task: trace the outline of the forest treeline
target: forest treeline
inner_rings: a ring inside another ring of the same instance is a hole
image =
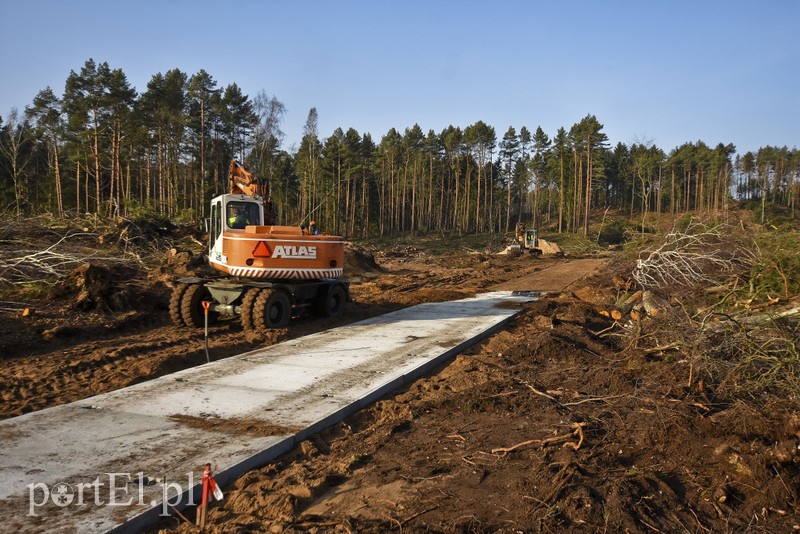
[[[609,208],[628,216],[645,218],[646,214],[726,210],[732,198],[780,203],[794,211],[800,194],[800,154],[796,148],[766,146],[740,155],[732,144],[686,143],[667,151],[650,142],[611,145],[598,119],[590,114],[571,126],[548,134],[540,128],[510,127],[502,133],[484,122],[424,132],[418,124],[388,131],[379,139],[352,129],[338,128],[326,137],[319,132],[317,110],[310,108],[300,144],[292,153],[282,148],[284,104],[262,91],[251,99],[235,83],[222,87],[204,69],[192,76],[177,69],[154,75],[140,94],[131,86],[122,70],[88,59],[78,72],[71,71],[60,96],[50,87],[41,90],[23,111],[13,110],[0,120],[0,211],[20,217],[48,212],[58,217],[89,213],[106,219],[154,214],[182,220],[203,219],[209,199],[227,189],[227,169],[231,158],[243,161],[251,171],[268,181],[279,223],[300,224],[314,218],[323,230],[352,237],[368,237],[409,232],[508,232],[517,221],[562,232],[587,233],[591,215]]]

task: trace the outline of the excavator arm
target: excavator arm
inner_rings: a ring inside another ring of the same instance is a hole
[[[242,193],[256,199],[260,200],[264,207],[264,224],[271,225],[275,223],[275,216],[272,203],[267,194],[266,187],[260,183],[257,177],[246,169],[243,165],[236,160],[232,160],[229,167],[229,192],[232,194],[238,194]]]
[[[254,197],[261,195],[261,188],[258,180],[256,176],[245,169],[245,167],[236,160],[232,160],[229,167],[229,193],[234,194],[242,193]]]

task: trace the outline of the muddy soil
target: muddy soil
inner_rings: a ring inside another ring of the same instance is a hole
[[[436,275],[440,259],[392,263],[386,272],[360,285],[361,294],[396,301],[417,291],[429,297],[456,297],[480,289],[546,289],[551,293],[531,304],[509,326],[422,380],[305,442],[275,462],[246,474],[227,488],[226,499],[208,512],[212,532],[684,532],[788,532],[800,530],[797,504],[800,497],[800,417],[797,400],[765,393],[758,399],[727,398],[714,392],[714,384],[686,359],[667,348],[655,350],[641,338],[642,325],[615,323],[598,312],[609,309],[618,295],[611,265],[596,259],[518,263],[446,258],[447,270]],[[189,532],[193,527],[176,519],[161,523],[162,530]],[[668,344],[661,338],[655,348]]]
[[[168,303],[174,276],[187,274],[186,264],[196,263],[192,254],[166,254],[164,265],[144,274],[129,270],[85,264],[79,266],[49,292],[47,298],[30,306],[30,315],[23,317],[21,311],[7,309],[0,313],[0,380],[4,385],[0,394],[0,419],[74,401],[134,384],[206,362],[203,331],[172,326],[168,313]],[[433,258],[423,251],[416,250],[378,260],[360,247],[350,247],[347,269],[352,299],[343,317],[320,319],[305,316],[296,317],[290,327],[262,335],[244,334],[238,321],[222,321],[209,328],[209,357],[215,360],[295,337],[303,336],[419,303],[463,298],[491,289],[501,283],[564,264],[566,260],[521,258],[515,260],[489,255],[472,254]],[[582,267],[568,276],[584,276]],[[598,266],[595,259],[585,266],[590,270]],[[558,280],[566,274],[556,273]]]
[[[756,398],[726,397],[690,358],[668,347],[681,333],[662,326],[658,339],[644,340],[642,324],[627,319],[617,322],[600,314],[618,298],[618,266],[604,258],[510,258],[487,253],[432,254],[421,248],[406,249],[362,251],[347,263],[353,301],[344,317],[326,321],[298,316],[288,329],[247,338],[238,324],[222,322],[210,329],[210,354],[214,360],[418,303],[464,298],[485,291],[518,289],[549,292],[497,333],[423,379],[304,442],[293,451],[225,486],[225,499],[209,509],[209,532],[561,532],[565,531],[650,532],[800,531],[800,456],[800,412],[797,399],[766,392]],[[99,394],[205,362],[202,332],[170,326],[167,309],[172,272],[169,268],[149,273],[146,282],[138,281],[140,298],[128,297],[130,309],[120,310],[111,298],[100,308],[75,309],[76,295],[38,304],[31,316],[12,311],[0,315],[2,418]],[[152,531],[194,532],[196,527],[170,517]],[[194,509],[183,513],[192,522]]]

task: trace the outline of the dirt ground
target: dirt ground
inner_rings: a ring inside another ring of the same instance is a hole
[[[0,378],[3,384],[0,417],[5,418],[77,400],[137,383],[206,362],[203,332],[171,325],[168,315],[168,304],[174,272],[184,273],[170,261],[165,266],[149,273],[144,281],[135,279],[137,272],[118,278],[111,270],[83,264],[56,286],[49,299],[37,304],[30,316],[23,317],[12,309],[0,314]],[[577,260],[578,269],[569,268],[571,261],[540,259],[514,262],[502,257],[474,254],[461,258],[429,258],[424,251],[414,251],[397,259],[386,257],[379,266],[369,254],[352,255],[347,259],[352,301],[345,316],[328,319],[298,317],[288,329],[277,330],[261,336],[245,335],[237,321],[223,321],[209,329],[209,351],[211,359],[220,359],[280,341],[313,333],[419,303],[460,299],[485,291],[510,288],[508,280],[522,288],[545,290],[583,276],[601,264],[599,260]],[[554,274],[534,288],[527,287],[526,277],[546,269]]]
[[[221,323],[210,329],[210,357],[217,359],[422,302],[452,300],[486,291],[519,289],[549,292],[497,333],[428,376],[310,439],[269,465],[250,472],[225,489],[225,499],[209,509],[210,532],[577,532],[800,532],[800,412],[797,398],[767,391],[751,396],[735,395],[687,349],[676,349],[687,337],[677,303],[665,300],[659,316],[616,321],[601,314],[617,302],[625,272],[611,257],[514,258],[474,252],[432,254],[423,248],[395,247],[351,252],[347,270],[353,299],[344,317],[327,320],[298,317],[288,329],[246,338],[238,324]],[[31,316],[7,311],[0,316],[2,417],[9,417],[116,389],[205,362],[202,333],[168,324],[169,282],[180,269],[168,264],[141,280],[123,284],[129,294],[120,297],[120,286],[99,303],[66,290],[66,296],[39,303]],[[171,517],[152,530],[194,532],[196,527]],[[86,274],[71,285],[89,286]]]

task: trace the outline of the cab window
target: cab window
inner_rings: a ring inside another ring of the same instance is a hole
[[[256,225],[260,224],[259,217],[259,208],[257,203],[232,201],[227,203],[226,210],[226,222],[228,227],[232,229],[243,229],[248,225]]]
[[[209,248],[213,248],[214,245],[217,239],[221,234],[222,228],[222,203],[218,201],[213,204],[212,205],[210,220],[209,239]]]

